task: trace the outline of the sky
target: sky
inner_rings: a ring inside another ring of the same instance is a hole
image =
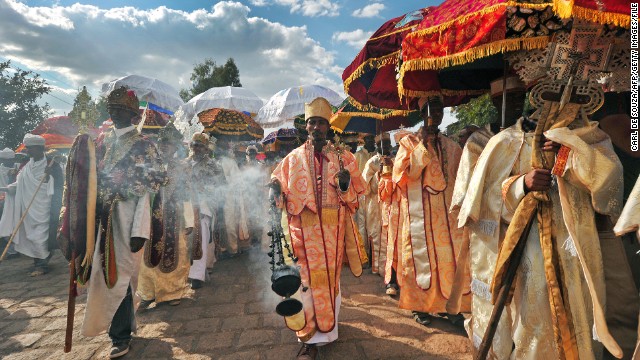
[[[156,0],[127,1],[123,0],[96,1],[44,0],[0,0],[0,61],[11,59],[13,66],[40,73],[54,89],[42,99],[50,104],[56,115],[63,115],[71,109],[74,97],[84,84],[95,99],[102,83],[129,74],[137,74],[157,78],[179,89],[191,86],[189,78],[194,65],[210,57],[221,65],[231,56],[239,67],[241,84],[265,100],[281,89],[304,84],[319,84],[330,88],[344,95],[341,76],[371,34],[387,20],[420,8],[439,4],[438,0],[415,1],[411,0],[238,0],[234,1]],[[453,121],[446,113],[443,127]]]

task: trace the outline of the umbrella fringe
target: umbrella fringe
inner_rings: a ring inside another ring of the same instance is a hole
[[[464,15],[443,23],[423,29],[416,30],[406,36],[405,40],[414,37],[419,37],[437,32],[441,32],[455,25],[456,26],[462,25],[471,20],[475,19],[479,16],[482,16],[488,14],[492,14],[498,11],[505,11],[509,7],[515,7],[532,9],[537,10],[543,10],[548,7],[552,6],[552,3],[531,4],[525,3],[521,3],[514,1],[509,1],[502,3],[496,4],[482,9],[475,12]]]
[[[519,50],[528,50],[544,48],[550,41],[550,36],[538,36],[540,37],[506,39],[478,46],[456,54],[428,59],[421,59],[409,60],[403,63],[400,70],[400,75],[398,83],[399,96],[417,97],[414,95],[421,92],[418,90],[404,89],[404,78],[407,72],[412,71],[420,71],[437,70],[453,66],[466,64],[482,58],[501,53]],[[421,94],[419,96],[426,96]]]
[[[374,69],[379,69],[384,66],[393,64],[397,64],[400,53],[400,50],[394,52],[384,56],[377,58],[372,58],[368,59],[364,62],[355,70],[351,74],[348,78],[344,80],[344,87],[345,93],[349,94],[349,89],[351,84],[357,79],[364,75],[365,73]]]
[[[607,24],[630,29],[630,14],[626,14],[600,11],[595,9],[591,9],[579,6],[573,6],[573,1],[569,2],[555,0],[553,8],[554,11],[559,17],[564,19],[573,17],[574,18],[583,19],[602,24]]]

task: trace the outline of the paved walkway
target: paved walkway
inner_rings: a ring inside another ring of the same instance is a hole
[[[212,281],[196,292],[188,290],[182,303],[176,307],[160,304],[138,312],[139,330],[133,341],[131,351],[124,359],[152,358],[157,359],[293,359],[299,346],[293,333],[284,327],[283,319],[273,312],[278,298],[270,289],[268,266],[265,255],[252,253],[219,262],[212,275]],[[78,333],[84,312],[85,294],[77,298],[73,351],[68,354],[63,354],[64,334],[66,326],[68,267],[58,251],[51,261],[51,273],[34,279],[27,276],[33,260],[23,257],[0,262],[0,359],[107,359],[110,343],[106,334],[92,339],[83,337]],[[435,320],[431,328],[422,327],[413,321],[409,312],[397,309],[397,301],[385,296],[380,276],[368,274],[355,279],[346,268],[342,277],[343,298],[339,328],[340,340],[321,349],[319,359],[471,359],[469,342],[463,331],[442,320]]]

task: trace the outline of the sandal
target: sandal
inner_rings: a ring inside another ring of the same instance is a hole
[[[420,324],[424,326],[430,325],[431,323],[431,317],[428,313],[416,312],[414,310],[413,314],[415,321]]]

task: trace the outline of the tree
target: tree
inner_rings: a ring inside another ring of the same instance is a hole
[[[107,106],[107,100],[106,96],[99,96],[96,100],[96,106],[99,113],[99,115],[95,125],[96,127],[100,127],[104,121],[108,120],[110,118],[110,114],[108,113]]]
[[[33,129],[43,120],[50,116],[51,111],[48,104],[41,105],[37,103],[40,98],[51,91],[45,79],[41,78],[39,74],[29,71],[12,68],[10,61],[0,62],[0,148],[8,147],[14,149],[21,143],[25,134]]]
[[[216,61],[208,57],[203,63],[196,64],[191,75],[190,79],[192,83],[192,89],[180,89],[180,96],[185,102],[197,95],[213,87],[232,86],[237,87],[241,87],[239,71],[233,59],[229,58],[225,64],[221,66],[216,65]]]
[[[489,94],[485,94],[468,102],[468,103],[458,106],[452,108],[452,113],[458,120],[458,121],[447,126],[446,132],[448,136],[454,136],[462,129],[469,125],[476,125],[481,127],[498,120],[498,112],[491,101]]]

